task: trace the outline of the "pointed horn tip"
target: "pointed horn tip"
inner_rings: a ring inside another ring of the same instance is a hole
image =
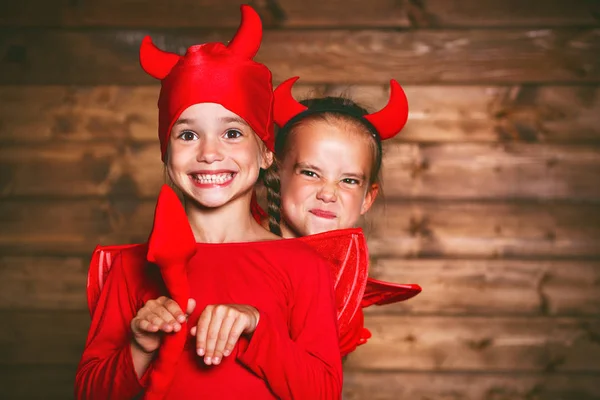
[[[274,92],[275,102],[274,119],[276,124],[280,127],[282,127],[296,115],[306,110],[307,107],[298,102],[293,96],[292,91],[294,83],[300,79],[299,75],[286,80],[277,86]]]

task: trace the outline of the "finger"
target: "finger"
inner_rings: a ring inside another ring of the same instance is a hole
[[[186,317],[184,313],[178,303],[171,299],[169,299],[165,302],[164,306],[167,311],[172,315],[174,322],[175,320],[180,323],[186,322],[185,321]]]
[[[157,332],[159,328],[159,327],[153,324],[147,320],[139,318],[135,318],[132,322],[132,331],[134,331],[134,333],[149,332]]]
[[[194,299],[190,298],[188,301],[187,309],[186,312],[188,316],[192,314],[196,306],[196,302]]]
[[[239,317],[241,318],[237,318],[235,322],[231,328],[229,335],[223,354],[228,357],[232,352],[234,348],[240,337],[246,328],[248,324],[247,318]]]
[[[212,359],[212,364],[219,364],[225,355],[224,352],[226,344],[227,345],[231,330],[233,326],[236,321],[236,317],[240,314],[235,310],[229,309],[225,316],[223,320],[218,334]]]
[[[172,313],[164,306],[157,308],[153,310],[152,319],[148,319],[152,321],[152,323],[157,324],[158,321],[157,316],[163,322],[159,325],[161,329],[167,332],[175,331],[179,331],[181,329],[181,325],[176,321]]]
[[[202,356],[205,354],[206,346],[206,336],[210,322],[212,314],[212,310],[213,306],[207,306],[203,311],[200,316],[196,325],[196,347],[198,356]]]
[[[210,365],[213,363],[214,352],[215,348],[219,335],[222,324],[227,312],[227,306],[218,306],[213,309],[211,320],[208,329],[206,339],[206,348],[204,360],[205,364]]]

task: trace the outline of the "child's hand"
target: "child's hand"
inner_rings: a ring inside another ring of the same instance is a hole
[[[191,329],[191,334],[196,336],[197,352],[199,356],[204,356],[204,362],[208,365],[215,364],[219,364],[224,356],[229,356],[238,340],[241,334],[251,335],[257,327],[260,315],[257,309],[248,305],[231,304],[229,305],[211,305],[207,306],[200,316],[197,325]]]
[[[162,296],[155,300],[149,300],[138,312],[136,316],[132,319],[130,324],[133,335],[133,340],[144,352],[149,353],[156,351],[160,345],[161,339],[162,332],[178,332],[181,328],[181,323],[185,322],[187,317],[192,313],[195,307],[195,302],[192,298],[188,301],[187,316],[181,309],[175,301],[164,296]]]

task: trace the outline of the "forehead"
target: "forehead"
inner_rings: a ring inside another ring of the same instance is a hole
[[[338,165],[353,166],[369,170],[372,159],[372,140],[367,133],[358,130],[355,124],[342,121],[331,122],[324,120],[315,120],[298,125],[294,130],[289,147],[290,155],[294,154],[297,162],[310,161],[314,162],[319,161],[326,165]],[[311,160],[303,160],[307,157]]]
[[[210,121],[237,121],[247,125],[247,123],[239,116],[218,103],[199,103],[187,107],[179,116],[178,120],[186,119],[187,120]]]

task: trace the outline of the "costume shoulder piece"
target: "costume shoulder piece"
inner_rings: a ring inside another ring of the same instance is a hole
[[[114,261],[117,257],[122,256],[126,253],[132,255],[128,259],[132,262],[136,262],[142,265],[146,263],[147,244],[129,244],[127,245],[97,246],[93,252],[88,271],[87,284],[87,299],[90,315],[93,315],[105,282],[112,267]]]
[[[302,237],[301,240],[310,246],[329,262],[332,269],[339,332],[340,336],[344,335],[351,326],[351,322],[360,308],[362,298],[365,290],[368,273],[368,263],[369,257],[365,239],[361,229],[347,229],[326,232],[319,234]]]

